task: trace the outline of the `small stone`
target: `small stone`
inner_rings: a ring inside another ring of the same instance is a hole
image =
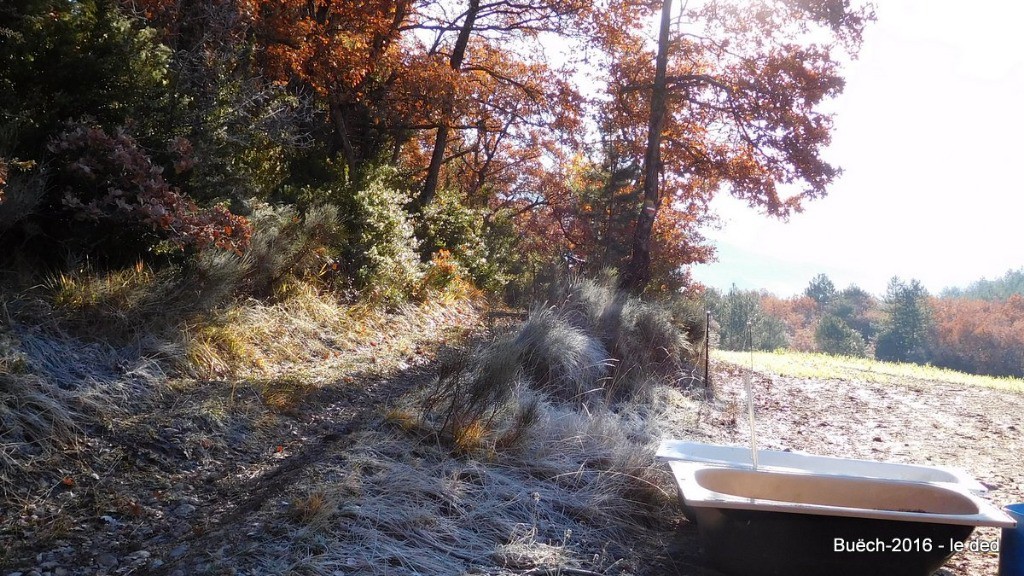
[[[174,536],[176,540],[180,540],[192,533],[192,525],[188,522],[183,520],[174,524],[169,532]]]
[[[139,550],[130,554],[126,557],[132,560],[144,560],[150,558],[151,554],[148,550]]]
[[[154,569],[153,570],[157,569],[161,567],[165,564],[163,560],[162,560],[158,558],[153,560],[152,560],[149,565],[150,569]]]
[[[118,559],[114,555],[107,553],[100,555],[97,559],[97,563],[102,567],[108,568],[116,566],[118,563]]]
[[[170,557],[172,560],[176,560],[180,558],[186,554],[189,549],[188,545],[182,544],[175,548],[170,552]]]
[[[53,572],[54,576],[68,576],[68,573],[69,574],[67,570],[61,567],[57,567]]]
[[[188,517],[196,511],[196,507],[188,502],[183,503],[175,509],[174,514],[179,517]]]
[[[178,569],[170,573],[170,576],[185,576],[184,570]]]

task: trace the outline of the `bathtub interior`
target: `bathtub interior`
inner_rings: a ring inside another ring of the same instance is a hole
[[[988,489],[964,471],[953,467],[919,465],[822,456],[774,450],[758,450],[759,469],[783,471],[801,471],[818,474],[887,479],[956,484],[976,493],[984,493]],[[707,444],[674,440],[664,440],[655,456],[666,461],[678,460],[713,464],[735,468],[751,468],[751,453],[748,447]]]
[[[897,480],[813,474],[802,472],[758,471],[711,466],[695,462],[669,461],[686,506],[693,507],[733,508],[843,517],[870,518],[910,522],[923,522],[975,526],[1012,527],[1016,524],[1009,516],[986,501],[954,485]]]

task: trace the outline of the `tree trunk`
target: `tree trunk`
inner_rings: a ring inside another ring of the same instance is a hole
[[[670,26],[671,0],[664,0],[662,10],[655,75],[651,104],[648,140],[645,154],[643,183],[644,201],[637,219],[633,237],[631,258],[627,264],[621,279],[621,287],[635,293],[642,292],[650,280],[650,268],[651,258],[650,251],[653,226],[660,205],[659,186],[660,160],[660,145],[667,107],[667,94],[666,81]]]
[[[335,129],[334,142],[332,146],[332,154],[336,154],[340,150],[344,159],[346,170],[346,179],[351,180],[354,176],[354,172],[356,168],[356,153],[349,136],[344,107],[340,100],[334,95],[329,95],[330,111],[330,115]]]
[[[447,101],[443,107],[442,112],[441,124],[437,130],[432,155],[423,189],[418,200],[418,204],[421,208],[428,205],[434,198],[438,184],[439,176],[445,153],[449,129],[447,123],[453,109],[452,101]],[[480,6],[480,0],[470,0],[465,19],[453,49],[450,59],[450,67],[454,70],[460,70]]]

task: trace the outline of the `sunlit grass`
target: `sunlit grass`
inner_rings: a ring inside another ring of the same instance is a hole
[[[974,375],[931,366],[884,362],[866,358],[844,357],[788,351],[771,352],[753,352],[753,370],[800,378],[833,379],[888,384],[906,384],[932,382],[972,386],[979,386],[1024,393],[1024,379]],[[713,359],[745,367],[751,365],[751,352],[717,350],[713,355]]]

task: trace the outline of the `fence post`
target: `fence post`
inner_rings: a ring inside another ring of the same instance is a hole
[[[705,340],[704,362],[705,360],[704,373],[704,379],[705,395],[707,396],[711,389],[711,377],[709,368],[710,352],[711,326],[711,320],[712,314],[710,310],[706,310],[706,317]]]

